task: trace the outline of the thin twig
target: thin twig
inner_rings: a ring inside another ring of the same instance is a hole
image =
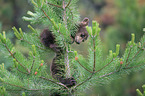
[[[75,89],[77,87],[78,87],[84,83],[91,79],[94,74],[93,72],[90,77],[89,77],[85,80],[82,82],[78,84],[73,87]]]
[[[29,73],[31,71],[27,70],[29,69],[27,68],[23,65],[22,66],[22,62],[21,64],[19,60],[18,62],[18,60],[9,49],[7,45],[5,43],[4,45],[13,58],[17,61],[20,65],[21,66]]]
[[[67,30],[67,23],[66,12],[65,5],[65,1],[63,0],[63,8],[62,6],[63,10],[63,20],[66,26],[65,26]]]
[[[70,4],[72,0],[69,0],[69,1],[65,8],[67,8]]]
[[[132,58],[126,65],[127,68],[128,66],[136,56],[140,53],[141,49],[140,50],[136,52],[136,53]]]
[[[93,38],[93,45],[94,57],[94,61],[93,68],[93,72],[95,72],[96,60],[96,53],[95,46],[96,48],[95,38]]]
[[[52,80],[44,77],[38,77],[40,78],[51,82],[64,87],[68,90],[70,89],[65,85],[63,84]]]
[[[99,72],[100,71],[106,67],[110,64],[111,64],[113,60],[113,58],[110,62],[100,69],[94,72],[95,73]]]
[[[94,73],[92,72],[83,66],[79,61],[78,59],[77,61],[81,66],[82,67],[87,71],[91,73]]]
[[[23,72],[17,68],[18,71],[24,74],[30,75],[28,74],[30,73],[24,72]]]
[[[141,66],[144,64],[140,64],[135,66],[124,68],[125,69],[129,69]]]
[[[47,4],[57,7],[62,9],[62,7],[58,5],[53,4],[48,2]]]
[[[32,65],[30,71],[31,72],[33,68],[35,61],[35,56],[33,56],[33,60]]]
[[[49,17],[43,9],[41,9],[45,16],[51,21],[50,17]]]
[[[118,71],[113,71],[115,72],[111,72],[107,74],[100,76],[97,78],[102,78],[103,77],[108,76],[115,73],[116,72]]]
[[[14,84],[6,83],[8,82],[3,82],[3,83],[13,86],[18,87],[23,89],[28,90],[27,88],[20,86]]]
[[[131,52],[132,46],[129,50],[128,56],[126,60],[126,64],[127,63]]]
[[[66,54],[67,55],[66,58],[66,67],[67,69],[66,74],[66,78],[69,78],[71,76],[70,73],[70,68],[69,61],[69,57],[68,52]],[[68,50],[68,46],[67,48],[66,46],[66,51],[69,51]]]
[[[24,39],[21,40],[24,41],[31,45],[34,45],[32,43]],[[39,48],[40,49],[45,50],[47,50],[39,46],[35,45],[35,46]]]

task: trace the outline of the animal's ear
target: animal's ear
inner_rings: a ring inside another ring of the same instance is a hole
[[[89,20],[86,16],[81,23],[83,24],[81,25],[87,26],[89,22]]]

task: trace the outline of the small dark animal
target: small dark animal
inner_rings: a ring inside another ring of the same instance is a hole
[[[65,71],[65,65],[60,63],[62,62],[61,59],[62,61],[64,57],[62,56],[65,56],[60,53],[56,53],[56,55],[52,62],[51,67],[50,66],[51,73],[53,77],[54,78],[58,80],[62,83],[68,87],[70,87],[76,85],[76,81],[73,77],[67,78],[64,76],[65,72],[64,69]]]
[[[71,43],[76,42],[77,44],[81,44],[80,43],[85,41],[89,37],[88,33],[86,29],[87,24],[88,26],[89,20],[88,18],[84,18],[82,22],[75,27],[77,27],[77,31],[73,32],[71,35],[72,40],[73,42]],[[44,45],[45,46],[52,49],[53,51],[58,52],[61,50],[62,50],[59,46],[55,44],[55,38],[53,34],[51,33],[53,32],[48,29],[44,29],[42,33],[40,35],[41,41]]]
[[[55,38],[53,34],[51,33],[53,32],[48,29],[44,29],[42,33],[41,31],[40,37],[41,41],[44,45],[46,47],[50,48],[55,52],[59,52],[63,50],[59,47],[59,46],[55,44]]]
[[[41,42],[45,45],[44,46],[49,48],[53,50],[56,54],[56,55],[53,60],[50,68],[53,78],[54,78],[58,80],[62,83],[66,85],[67,87],[71,87],[75,85],[76,85],[76,81],[73,77],[67,78],[64,76],[65,72],[64,69],[65,71],[65,65],[60,63],[62,63],[61,59],[62,60],[64,60],[64,49],[58,46],[55,41],[55,37],[49,29],[44,29],[42,33],[40,35]],[[86,28],[87,24],[88,26],[89,20],[88,18],[84,18],[82,22],[75,27],[77,27],[77,31],[73,32],[75,34],[71,34],[70,38],[71,37],[74,43],[75,41],[77,44],[81,44],[80,43],[85,41],[86,39],[87,41],[88,36],[89,36],[87,31]]]
[[[71,34],[71,36],[73,40],[73,42],[76,42],[77,44],[81,44],[80,43],[85,41],[85,39],[86,41],[89,36],[88,33],[86,29],[87,24],[88,26],[89,20],[88,18],[84,18],[82,22],[78,25],[77,26],[77,31],[73,33],[75,34]]]

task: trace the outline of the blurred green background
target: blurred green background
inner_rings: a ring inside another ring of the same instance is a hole
[[[115,45],[120,43],[121,47],[121,48],[119,56],[123,56],[122,55],[126,46],[126,44],[130,39],[130,34],[135,32],[136,36],[136,42],[140,40],[141,36],[144,34],[143,29],[145,26],[145,0],[80,0],[78,3],[78,7],[82,18],[86,17],[90,18],[90,23],[93,19],[100,23],[101,30],[101,34],[100,34],[102,42],[103,42],[104,50],[103,48],[104,56],[104,60],[109,50],[115,50]],[[7,35],[7,37],[11,39],[14,44],[17,48],[17,49],[22,51],[26,56],[28,52],[28,50],[27,49],[22,47],[23,46],[19,46],[11,28],[14,26],[17,28],[22,27],[23,31],[28,32],[27,27],[28,22],[22,20],[22,16],[27,16],[27,11],[29,10],[33,11],[33,8],[29,2],[30,1],[24,0],[0,0],[0,32],[5,31],[6,31]],[[102,86],[95,86],[90,89],[88,89],[84,95],[85,96],[136,96],[136,88],[138,88],[142,90],[141,86],[145,83],[145,70],[143,70],[139,72],[132,72],[130,75],[124,76],[106,84],[102,84]],[[87,48],[86,43],[88,42],[86,42],[79,45],[73,44],[72,46],[82,54],[85,56],[87,55],[86,48]],[[6,67],[9,69],[11,65],[7,65],[12,63],[8,59],[0,54],[0,64],[5,62]],[[52,57],[49,60],[47,59],[49,65],[51,62]],[[40,28],[40,25],[35,25],[35,28]],[[52,54],[54,53],[48,53],[50,54],[48,55]],[[91,27],[91,22],[90,25]]]

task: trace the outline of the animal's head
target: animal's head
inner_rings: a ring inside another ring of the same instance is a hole
[[[78,44],[80,44],[80,43],[85,41],[86,39],[87,41],[88,36],[89,36],[87,31],[86,28],[87,24],[88,26],[89,20],[88,18],[84,18],[82,22],[79,24],[78,29],[78,30],[75,35],[74,41]]]

